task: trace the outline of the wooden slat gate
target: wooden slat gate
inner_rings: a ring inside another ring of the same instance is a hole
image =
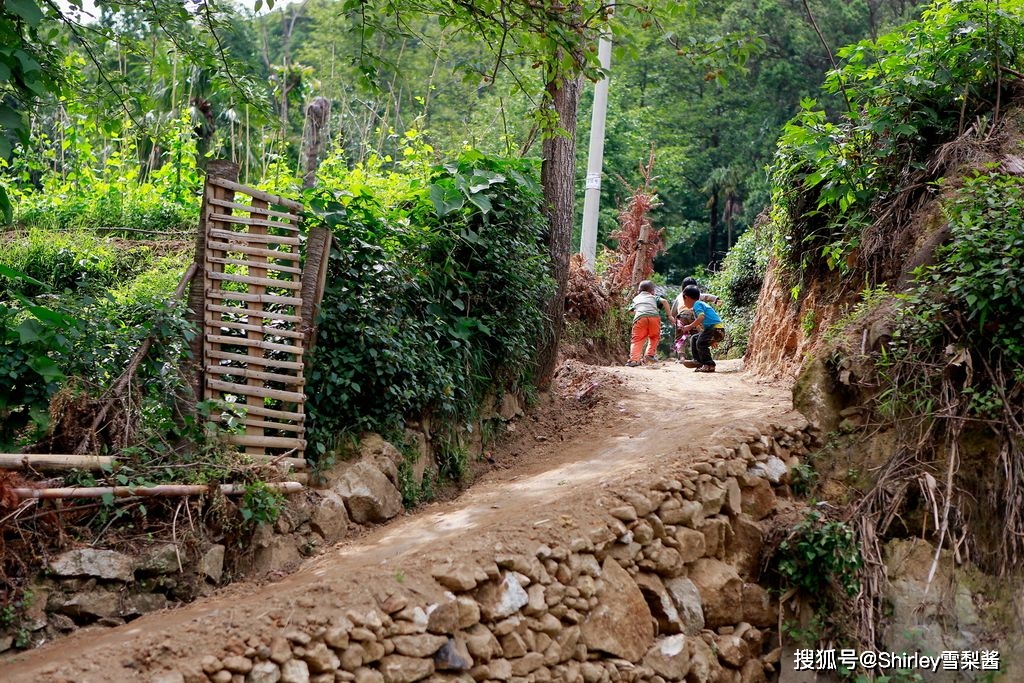
[[[197,239],[196,259],[200,269],[190,291],[190,307],[201,326],[201,335],[193,343],[193,355],[200,360],[196,395],[205,400],[216,399],[243,406],[244,433],[231,434],[225,439],[253,455],[285,455],[302,458],[305,448],[305,357],[308,352],[316,311],[322,295],[330,236],[326,230],[315,231],[308,239],[320,242],[303,264],[300,248],[304,240],[299,224],[303,208],[298,202],[237,184],[237,166],[228,162],[209,163]],[[227,420],[228,413],[213,412],[210,419]]]

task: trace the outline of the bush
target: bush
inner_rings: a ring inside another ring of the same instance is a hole
[[[540,189],[531,177],[534,170],[522,163],[491,158],[470,151],[453,164],[434,169],[429,177],[393,176],[388,192],[371,193],[361,177],[357,193],[340,189],[312,200],[313,213],[335,233],[309,384],[309,436],[315,454],[324,455],[341,432],[367,430],[385,431],[425,412],[440,412],[448,424],[459,424],[475,414],[478,402],[488,390],[500,393],[528,381],[532,354],[543,328],[543,302],[552,289],[540,237],[546,224],[540,209]],[[395,197],[387,207],[376,200],[377,194]]]
[[[722,316],[728,331],[726,346],[719,350],[730,357],[741,357],[745,352],[756,309],[756,304],[766,270],[769,251],[756,230],[748,230],[742,234],[724,259],[720,270],[708,279],[707,291],[721,297],[722,301],[716,309]]]

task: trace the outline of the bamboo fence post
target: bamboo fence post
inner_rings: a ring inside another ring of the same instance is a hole
[[[332,232],[321,225],[310,230],[307,241],[305,269],[302,276],[301,298],[303,299],[302,328],[306,341],[305,346],[307,350],[311,350],[315,344],[316,332],[316,323],[320,310],[320,305],[325,287],[332,240]]]
[[[196,365],[193,386],[197,400],[202,400],[205,395],[204,349],[205,343],[205,321],[207,316],[205,306],[209,282],[205,276],[209,221],[208,217],[219,209],[225,212],[230,211],[230,207],[218,207],[210,202],[214,199],[224,201],[223,193],[218,186],[213,183],[213,179],[222,178],[232,182],[237,181],[239,169],[238,165],[226,160],[212,160],[207,167],[207,173],[196,239],[195,263],[203,270],[204,276],[194,278],[189,291],[188,303],[190,311],[190,321],[194,323],[198,333],[190,344],[193,360]]]
[[[265,341],[263,333],[247,329],[246,334],[247,339],[255,343],[247,347],[246,352],[248,356],[263,359],[265,355],[265,351],[260,344]],[[251,437],[263,437],[265,433],[264,428],[254,424],[246,418],[245,434]],[[260,407],[264,406],[264,400],[255,390],[245,396],[247,407]],[[269,234],[266,226],[255,223],[251,223],[248,227],[249,236]],[[267,277],[267,269],[263,267],[248,267],[248,275],[256,279],[263,279]],[[267,286],[249,282],[247,286],[250,293],[260,296],[267,292]],[[253,377],[245,377],[245,381],[248,387],[263,389],[264,380]],[[265,454],[265,449],[260,446],[245,445],[245,452],[249,455]],[[261,199],[253,198],[251,202],[254,210],[261,209],[265,210],[269,208],[267,202]],[[269,256],[252,255],[252,260],[259,263],[265,264],[269,262]],[[263,304],[258,301],[251,305],[257,310],[263,311]]]

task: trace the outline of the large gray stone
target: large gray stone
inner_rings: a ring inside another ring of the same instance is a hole
[[[647,602],[649,608],[658,625],[658,634],[677,634],[682,632],[682,625],[676,605],[659,576],[642,572],[636,575],[636,582]]]
[[[345,535],[349,521],[344,499],[335,491],[331,490],[319,491],[320,498],[312,510],[310,517],[310,526],[313,531],[321,535],[327,543],[332,543],[342,539]]]
[[[94,588],[73,594],[60,605],[59,612],[74,617],[83,617],[102,618],[119,616],[121,612],[121,593],[100,588]]]
[[[141,555],[137,563],[137,570],[141,573],[152,575],[169,574],[179,572],[188,559],[180,556],[177,545],[170,543],[153,546],[146,549]]]
[[[665,582],[665,586],[676,607],[682,633],[689,636],[695,636],[701,632],[705,625],[701,596],[696,586],[690,579],[683,577],[678,577]]]
[[[395,486],[399,486],[398,472],[403,460],[401,452],[392,444],[376,433],[369,433],[362,435],[359,446],[359,460],[371,462],[375,468],[386,475]]]
[[[89,548],[81,548],[66,552],[51,560],[49,566],[54,575],[61,577],[88,576],[104,579],[128,582],[133,580],[134,563],[131,558],[115,551]]]
[[[490,581],[485,583],[478,589],[476,596],[481,608],[481,612],[486,619],[493,620],[502,619],[515,613],[529,602],[529,596],[511,572],[504,572],[500,581]]]
[[[347,469],[341,476],[334,490],[343,498],[351,520],[361,524],[369,522],[376,523],[386,521],[398,515],[402,510],[401,495],[396,487],[382,472],[369,462],[364,460],[356,463]]]
[[[582,625],[581,640],[588,649],[602,651],[637,663],[649,649],[654,640],[653,618],[641,591],[630,575],[614,560],[609,557],[603,562],[600,586],[597,593],[598,604],[587,616]]]

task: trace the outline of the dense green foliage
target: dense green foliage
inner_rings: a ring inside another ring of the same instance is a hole
[[[452,425],[461,424],[478,412],[483,395],[524,388],[532,354],[544,324],[542,305],[551,285],[539,238],[545,224],[541,214],[539,189],[528,165],[496,159],[469,150],[454,164],[429,170],[429,175],[392,176],[388,204],[368,187],[342,189],[314,201],[314,212],[335,234],[309,387],[310,433],[318,453],[324,454],[341,432],[368,429],[385,430],[398,427],[403,417],[418,417],[425,412],[435,413]]]
[[[801,113],[786,126],[772,172],[773,197],[772,218],[788,260],[807,275],[832,269],[849,270],[853,251],[859,247],[866,228],[877,218],[870,213],[876,202],[897,200],[901,193],[937,179],[929,173],[928,159],[940,145],[957,137],[970,126],[985,128],[999,112],[998,105],[1003,84],[1003,68],[1019,69],[1024,61],[1024,23],[1019,21],[1024,5],[1018,0],[1003,3],[998,10],[980,0],[941,0],[926,10],[921,20],[873,41],[865,41],[838,51],[844,64],[830,74],[825,85],[828,93],[845,97],[849,108],[839,120],[832,120],[810,99],[803,101]]]
[[[856,595],[860,587],[858,572],[863,563],[852,528],[843,522],[827,519],[817,512],[812,511],[800,522],[793,527],[785,539],[779,544],[776,556],[776,568],[783,581],[783,587],[800,589],[810,598],[827,599],[830,587],[834,586],[850,597]]]
[[[765,233],[753,230],[743,233],[722,261],[721,269],[709,278],[707,290],[722,298],[716,309],[725,321],[727,332],[725,346],[718,349],[729,357],[741,357],[746,351],[750,331],[756,311],[756,305],[767,266],[769,250]]]
[[[1017,177],[981,172],[966,182],[944,206],[951,230],[949,243],[940,248],[936,264],[918,270],[915,289],[901,299],[899,321],[892,349],[883,366],[892,386],[883,405],[896,417],[920,412],[922,401],[932,401],[932,409],[937,409],[944,383],[950,381],[947,363],[966,367],[956,379],[966,416],[996,425],[1017,425],[1022,415],[1019,396],[1024,390],[1024,282],[1019,269],[1024,257],[1024,181]]]

